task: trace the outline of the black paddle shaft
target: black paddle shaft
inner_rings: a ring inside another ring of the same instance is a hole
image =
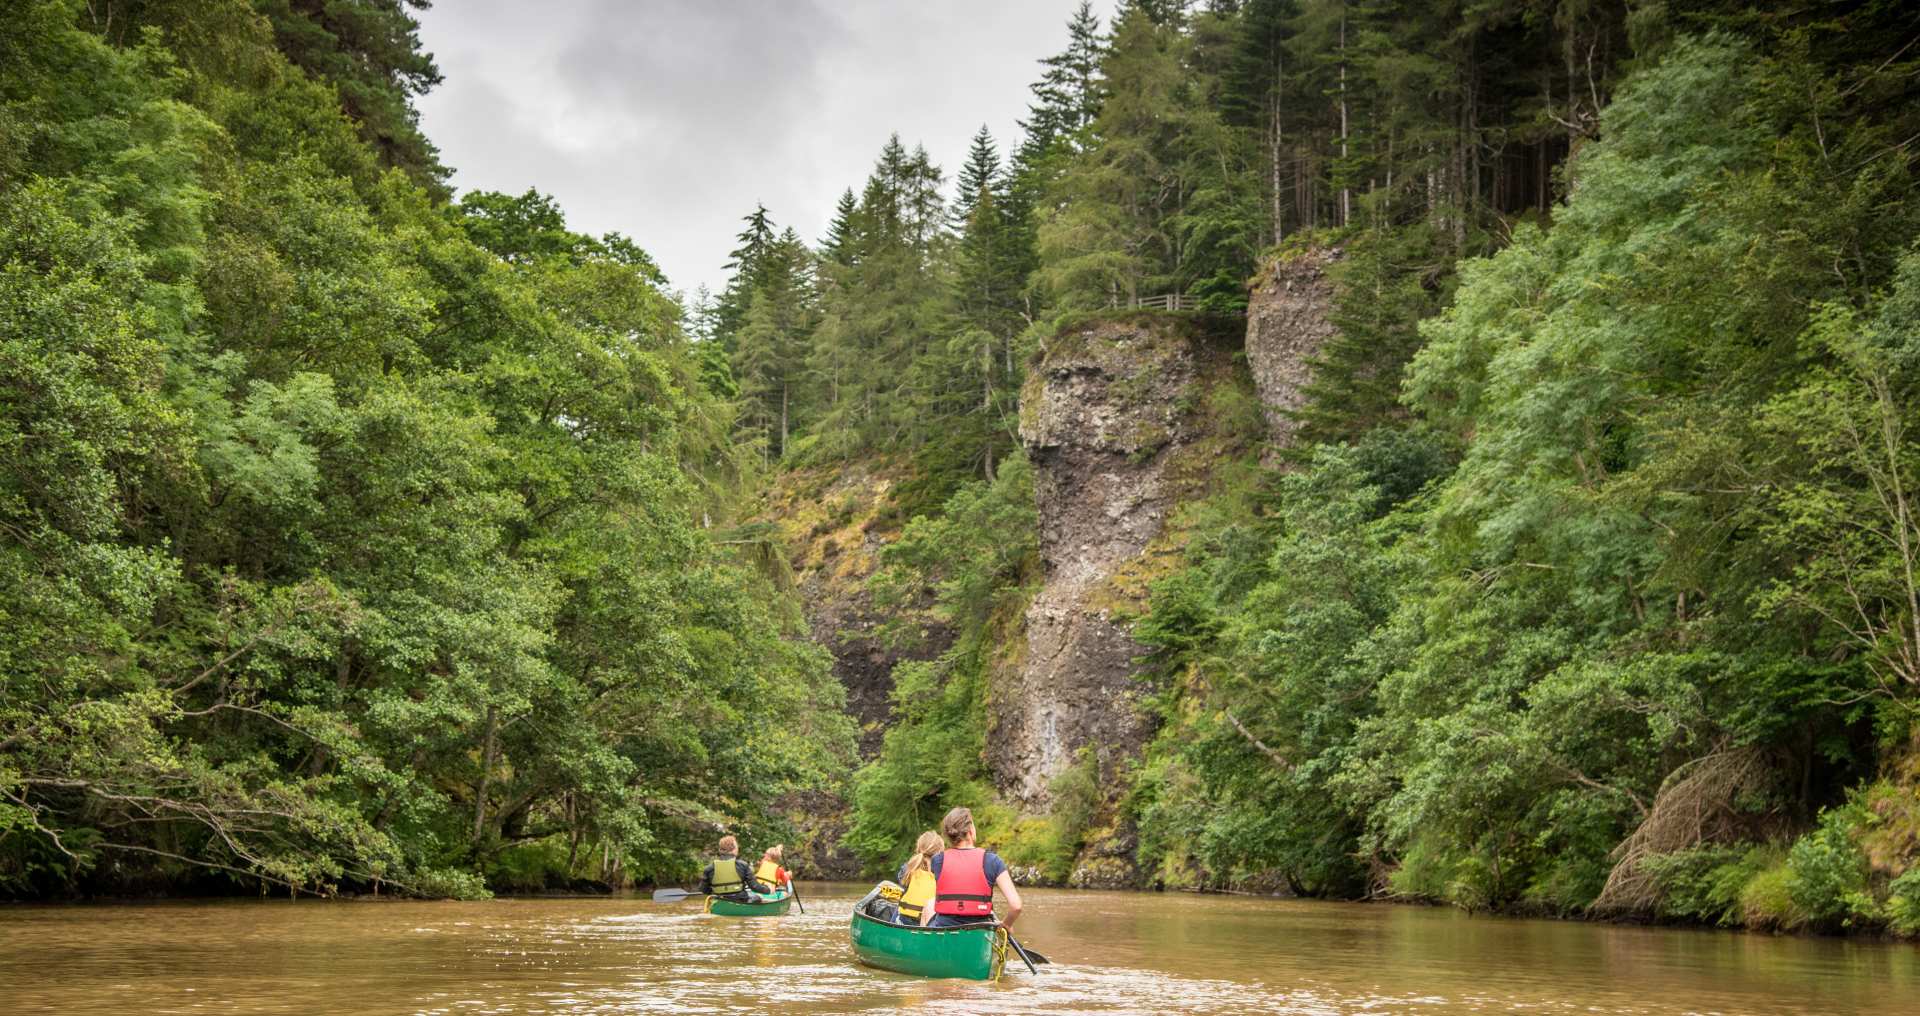
[[[1037,971],[1033,959],[1029,956],[1028,952],[1009,932],[1008,937],[1009,943],[1029,968],[1030,972],[1037,976]]]

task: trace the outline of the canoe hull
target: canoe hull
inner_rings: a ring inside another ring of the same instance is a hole
[[[792,901],[791,893],[782,892],[779,896],[754,903],[742,903],[711,896],[707,897],[706,913],[718,916],[743,917],[774,917],[786,915],[789,911]]]
[[[932,978],[960,978],[978,980],[997,980],[1004,966],[1007,949],[1007,933],[997,925],[969,928],[917,928],[888,923],[856,911],[851,922],[851,938],[856,958],[864,965],[901,973]]]

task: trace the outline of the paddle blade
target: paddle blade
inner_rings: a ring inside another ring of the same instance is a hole
[[[1028,964],[1030,971],[1037,973],[1033,968],[1036,964],[1047,964],[1051,962],[1047,957],[1009,935],[1009,942],[1021,958]]]
[[[655,890],[651,899],[656,902],[677,902],[693,896],[703,895],[698,892],[675,888]]]

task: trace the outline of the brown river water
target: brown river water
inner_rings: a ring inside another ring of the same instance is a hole
[[[1920,1014],[1920,945],[1478,917],[1441,909],[1189,895],[1029,890],[1018,936],[1052,960],[1034,976],[1013,960],[999,983],[926,981],[856,966],[846,934],[850,908],[864,886],[801,883],[807,915],[752,920],[706,917],[695,902],[658,905],[643,897],[496,900],[482,903],[367,901],[205,901],[111,905],[0,906],[0,1013],[236,1013],[607,1014],[634,1013],[1018,1013],[1559,1014]]]

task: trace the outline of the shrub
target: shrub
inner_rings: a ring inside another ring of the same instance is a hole
[[[1708,846],[1645,858],[1641,865],[1653,878],[1661,895],[1656,909],[1663,916],[1728,926],[1743,923],[1743,890],[1761,874],[1784,863],[1786,852],[1775,846],[1755,845],[1751,846]]]
[[[1893,880],[1889,887],[1889,897],[1886,909],[1891,927],[1896,933],[1907,936],[1920,935],[1920,867],[1915,867]]]
[[[567,885],[571,879],[567,866],[567,843],[564,836],[555,835],[544,839],[512,845],[500,851],[487,868],[486,881],[494,889],[505,892],[537,892]]]
[[[1033,869],[1049,881],[1063,882],[1069,877],[1076,850],[1062,842],[1053,823],[1047,819],[1031,817],[1012,821],[1004,838],[995,840],[996,850],[1011,867],[1017,869]]]
[[[1486,860],[1477,854],[1471,854],[1456,862],[1445,888],[1445,898],[1450,904],[1469,911],[1484,909],[1497,902],[1497,888],[1492,867]]]
[[[1811,923],[1826,926],[1850,926],[1857,922],[1878,920],[1880,909],[1869,887],[1867,861],[1856,843],[1856,831],[1865,823],[1866,811],[1856,803],[1823,811],[1817,828],[1794,843],[1788,858],[1789,878],[1785,886],[1795,906],[1805,913]]]
[[[1758,930],[1789,930],[1806,925],[1808,917],[1795,903],[1789,888],[1791,876],[1786,861],[1782,860],[1771,865],[1750,879],[1740,892],[1739,903],[1742,920],[1747,927]]]
[[[423,868],[415,871],[404,887],[415,895],[428,898],[471,900],[487,899],[492,895],[481,876],[475,872],[451,868]]]
[[[1400,865],[1388,876],[1388,887],[1393,895],[1429,901],[1440,901],[1448,898],[1448,884],[1457,862],[1443,850],[1433,847],[1425,838],[1414,842],[1400,860]]]
[[[1096,816],[1101,803],[1101,793],[1098,762],[1088,746],[1082,749],[1074,763],[1055,777],[1050,786],[1053,801],[1051,819],[1058,839],[1064,845],[1070,845],[1076,851],[1081,845]]]

